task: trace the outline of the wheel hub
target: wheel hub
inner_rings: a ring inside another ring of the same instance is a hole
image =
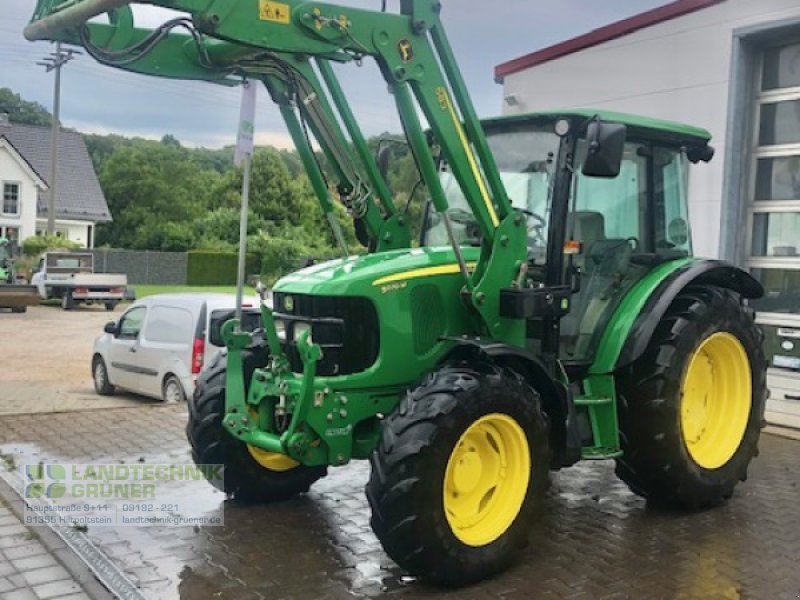
[[[462,435],[452,452],[446,468],[443,490],[445,514],[455,536],[467,545],[478,547],[486,545],[496,540],[510,527],[519,512],[526,495],[530,476],[530,450],[525,432],[516,421],[507,415],[499,414],[489,414],[474,422]]]
[[[752,402],[752,382],[749,359],[743,345],[733,334],[718,331],[702,341],[689,360],[682,380],[680,420],[684,443],[692,459],[700,466],[707,469],[717,469],[726,464],[735,454],[745,433]]]

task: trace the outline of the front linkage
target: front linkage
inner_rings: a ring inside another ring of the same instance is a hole
[[[334,389],[326,378],[316,376],[317,363],[322,357],[322,348],[310,341],[308,331],[299,337],[296,343],[303,367],[302,373],[293,373],[278,338],[271,309],[262,304],[262,318],[270,359],[266,369],[256,369],[251,382],[245,382],[241,352],[253,344],[253,335],[239,331],[237,321],[231,319],[222,330],[228,351],[224,427],[232,436],[249,445],[271,453],[284,455],[306,466],[344,465],[353,458],[366,458],[376,445],[379,433],[378,424],[380,415],[392,411],[399,399],[398,395],[379,396],[350,390]],[[356,440],[356,424],[366,422]],[[340,386],[347,379],[339,376],[336,383]]]

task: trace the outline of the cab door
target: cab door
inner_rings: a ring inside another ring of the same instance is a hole
[[[121,317],[117,333],[113,338],[110,345],[108,366],[110,379],[113,384],[134,391],[140,391],[141,387],[139,358],[137,354],[139,347],[139,337],[147,315],[147,306],[138,306],[130,309]]]

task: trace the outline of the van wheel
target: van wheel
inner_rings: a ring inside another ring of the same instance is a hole
[[[96,392],[100,395],[108,396],[113,394],[115,390],[109,379],[106,365],[102,357],[96,354],[92,362],[92,372],[94,385]]]
[[[118,301],[108,301],[106,302],[105,303],[105,307],[107,311],[114,311],[118,303]]]
[[[18,314],[27,312],[27,306],[23,306],[19,307],[12,307],[11,311],[12,313],[16,313]]]
[[[169,404],[182,403],[186,401],[186,394],[180,381],[174,374],[169,374],[164,380],[162,387],[162,398],[164,402]]]

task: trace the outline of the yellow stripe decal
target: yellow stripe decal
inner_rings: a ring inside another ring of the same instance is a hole
[[[491,220],[495,227],[499,226],[499,220],[485,184],[483,177],[479,169],[473,152],[470,146],[464,130],[461,121],[455,111],[451,100],[449,94],[445,93],[448,108],[465,151],[474,176],[478,183],[481,194],[485,203]]]
[[[384,277],[374,281],[372,286],[379,286],[387,284],[411,279],[441,275],[456,274],[460,272],[460,266],[456,263],[434,267],[430,267],[412,270]],[[467,267],[470,271],[475,268],[476,262],[467,263]]]

